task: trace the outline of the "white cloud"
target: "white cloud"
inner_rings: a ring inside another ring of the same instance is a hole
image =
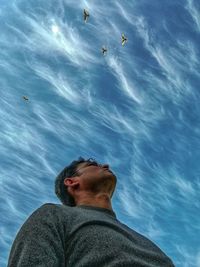
[[[200,31],[200,13],[195,5],[195,4],[194,0],[187,0],[187,4],[186,7],[188,11],[192,17],[194,22],[195,22],[197,29],[197,31]]]

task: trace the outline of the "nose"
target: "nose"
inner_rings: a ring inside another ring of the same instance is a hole
[[[109,169],[109,165],[107,164],[102,164],[101,167],[104,168]]]

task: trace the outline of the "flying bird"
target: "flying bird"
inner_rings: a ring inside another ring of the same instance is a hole
[[[106,49],[108,48],[102,47],[102,52],[104,56],[108,50]]]
[[[122,43],[122,46],[124,46],[124,45],[127,41],[127,36],[126,38],[124,34],[121,35],[122,41],[121,39]]]
[[[85,9],[84,10],[83,15],[85,23],[86,22],[87,22],[88,17],[90,16],[88,11]]]
[[[30,100],[27,98],[29,97],[24,96],[23,95],[23,99],[26,101]]]

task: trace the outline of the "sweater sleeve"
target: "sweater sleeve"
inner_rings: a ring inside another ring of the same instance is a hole
[[[65,254],[64,227],[62,223],[61,217],[59,214],[59,209],[56,205],[50,204],[45,204],[33,213],[27,220],[21,228],[16,237],[11,249],[8,265],[8,267],[49,267],[61,267],[65,266]]]

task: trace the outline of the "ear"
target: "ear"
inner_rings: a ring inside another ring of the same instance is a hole
[[[72,178],[68,177],[70,178],[65,178],[64,180],[64,184],[68,187],[76,188],[79,184],[79,182],[76,178],[75,180],[75,177]]]

